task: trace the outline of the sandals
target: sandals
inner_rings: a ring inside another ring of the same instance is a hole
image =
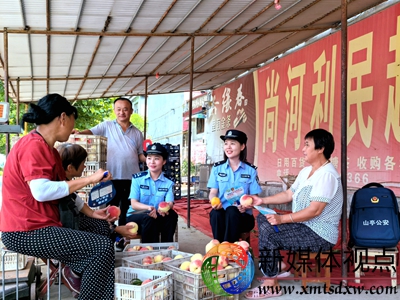
[[[291,276],[291,272],[289,271],[284,271],[280,273],[279,273],[275,276],[271,277],[267,276],[259,277],[256,279],[262,283],[264,280],[274,278],[283,278]]]
[[[277,297],[282,296],[282,289],[278,288],[280,287],[274,287],[273,290],[280,289],[278,293],[275,291],[271,291],[271,289],[266,290],[268,289],[267,288],[263,286],[258,286],[260,287],[257,287],[247,291],[244,295],[245,298],[248,299],[265,299],[273,297]]]

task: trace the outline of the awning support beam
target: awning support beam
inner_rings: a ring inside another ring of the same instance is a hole
[[[187,163],[188,168],[187,191],[187,225],[189,229],[190,227],[190,214],[191,192],[191,186],[190,188],[191,181],[190,179],[191,175],[190,171],[191,167],[191,148],[192,126],[192,110],[193,92],[193,88],[194,66],[194,54],[195,42],[195,38],[193,35],[191,38],[191,45],[190,68],[190,85],[189,108],[189,113],[188,136],[188,165]]]
[[[347,267],[342,263],[346,261],[347,245],[347,60],[348,56],[347,49],[347,0],[341,0],[341,13],[342,11],[341,20],[341,177],[343,192],[343,199],[341,233],[341,239],[342,243],[341,247],[342,269],[342,278],[347,278]],[[342,279],[343,284],[347,287],[347,280]]]

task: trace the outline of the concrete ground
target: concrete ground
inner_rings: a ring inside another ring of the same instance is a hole
[[[330,299],[334,300],[341,299],[372,299],[376,300],[377,294],[381,293],[377,296],[383,299],[398,299],[399,295],[394,293],[390,294],[377,290],[375,294],[373,294],[369,291],[364,291],[360,293],[352,288],[341,287],[337,285],[332,286],[335,290],[330,294],[326,294],[323,289],[323,285],[316,283],[312,284],[316,291],[305,295],[302,289],[300,283],[293,280],[285,280],[280,283],[287,289],[293,288],[293,291],[287,293],[279,298],[283,300],[288,299],[300,299],[309,300],[318,298],[319,299]],[[199,252],[204,253],[205,245],[210,241],[210,237],[207,236],[193,227],[188,228],[186,222],[180,216],[178,221],[179,231],[179,250],[184,252],[193,253]],[[63,285],[61,285],[61,299],[70,300],[74,299],[70,291]],[[51,288],[50,299],[58,299],[58,285],[53,285]],[[254,287],[258,285],[257,279],[254,279],[252,285]],[[243,292],[237,299],[245,299]],[[256,277],[261,275],[256,267]],[[42,267],[42,272],[45,272],[46,267]]]

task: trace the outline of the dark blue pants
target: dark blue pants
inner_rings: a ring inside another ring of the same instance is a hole
[[[210,213],[210,222],[212,229],[213,237],[221,242],[226,241],[233,243],[239,240],[241,233],[248,232],[254,228],[255,224],[254,216],[246,213],[241,213],[236,206],[231,206],[226,209],[212,210]]]
[[[176,212],[172,209],[168,210],[168,215],[162,216],[157,213],[157,218],[155,219],[151,217],[146,213],[133,214],[127,217],[126,222],[134,222],[138,224],[139,228],[138,233],[142,235],[141,242],[144,243],[160,243],[159,236],[161,232],[161,242],[173,242],[173,238],[177,224],[178,216]]]

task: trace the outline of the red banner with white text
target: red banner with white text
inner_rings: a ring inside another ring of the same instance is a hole
[[[212,105],[208,112],[207,125],[207,154],[213,158],[213,162],[218,161],[223,159],[223,143],[220,136],[225,134],[228,129],[235,129],[240,130],[246,133],[248,137],[247,148],[247,157],[248,161],[253,163],[254,159],[255,129],[255,111],[254,88],[253,76],[245,76],[233,82],[214,90],[212,96]]]
[[[340,172],[341,130],[341,34],[337,32],[313,43],[254,72],[255,100],[257,112],[255,158],[260,179],[264,181],[280,181],[279,176],[297,174],[305,165],[302,151],[305,134],[314,128],[325,128],[334,134],[336,146],[331,160]],[[351,25],[348,29],[347,146],[347,166],[348,170],[347,181],[349,187],[359,187],[369,182],[400,182],[400,3]]]

